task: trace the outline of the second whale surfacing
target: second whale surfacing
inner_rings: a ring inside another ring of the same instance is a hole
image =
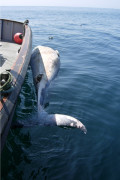
[[[47,89],[53,79],[56,77],[60,67],[60,61],[59,52],[56,50],[54,50],[51,48],[43,46],[37,46],[37,47],[33,49],[30,62],[32,70],[34,83],[35,85],[37,96],[38,112],[38,116],[39,124],[44,125],[52,126],[71,127],[78,128],[82,130],[86,135],[87,131],[84,125],[78,120],[77,119],[67,115],[57,114],[49,114],[44,110],[43,106],[46,89]]]

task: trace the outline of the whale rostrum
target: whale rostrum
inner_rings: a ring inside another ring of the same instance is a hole
[[[34,48],[32,52],[30,63],[33,75],[33,78],[36,90],[37,96],[38,114],[38,119],[40,124],[45,125],[54,126],[73,127],[81,129],[86,135],[86,133],[87,131],[84,125],[78,120],[77,119],[67,115],[59,114],[49,114],[45,111],[43,107],[45,94],[46,90],[50,84],[52,80],[56,77],[60,67],[60,59],[59,52],[56,50],[51,49],[53,48],[42,46],[38,46]]]

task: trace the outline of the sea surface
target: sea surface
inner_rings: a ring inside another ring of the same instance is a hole
[[[0,14],[1,18],[22,21],[29,19],[33,37],[33,48],[39,45],[48,46],[59,51],[60,55],[61,63],[59,74],[50,86],[47,92],[45,100],[45,109],[49,114],[53,113],[66,114],[74,117],[80,120],[87,128],[87,135],[83,134],[79,129],[69,129],[57,127],[52,127],[34,126],[29,128],[17,129],[11,129],[8,136],[2,155],[1,167],[2,171],[2,180],[91,180],[120,180],[120,9],[106,9],[51,7],[0,7]],[[33,83],[31,67],[29,66],[26,77],[19,96],[15,112],[13,122],[20,121],[24,123],[37,119],[37,103],[35,89]],[[49,39],[50,36],[54,38]]]

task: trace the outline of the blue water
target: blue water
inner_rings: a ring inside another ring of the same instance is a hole
[[[1,17],[21,21],[29,19],[33,35],[33,48],[38,45],[48,46],[58,50],[60,54],[61,64],[59,74],[49,88],[46,97],[45,104],[45,108],[48,113],[58,113],[70,115],[82,121],[85,125],[88,131],[85,136],[79,129],[67,129],[56,127],[38,127],[10,130],[4,150],[2,154],[2,180],[64,180],[120,180],[120,10],[110,9],[73,8],[41,7],[1,7]],[[13,121],[20,120],[24,122],[37,118],[37,105],[35,91],[32,78],[31,68],[29,66],[27,73],[18,101]],[[49,36],[53,36],[53,39],[49,40]]]

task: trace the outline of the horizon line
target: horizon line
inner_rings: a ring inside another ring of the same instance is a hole
[[[0,5],[0,7],[57,7],[70,8],[87,8],[100,9],[109,9],[120,10],[120,8],[108,7],[94,7],[90,6],[92,7],[80,6],[61,6],[63,5],[59,6],[55,5],[57,6],[51,5],[53,6],[49,5],[41,5],[43,6],[39,5],[38,6],[36,5],[19,5],[21,6],[17,5]]]

